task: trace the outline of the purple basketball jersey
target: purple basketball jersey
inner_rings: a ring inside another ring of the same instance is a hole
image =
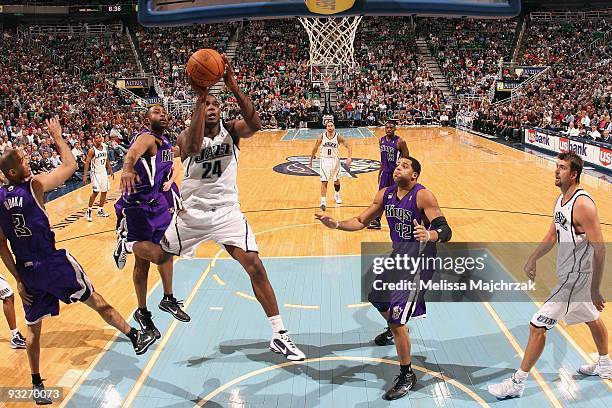
[[[59,315],[59,300],[68,303],[87,300],[94,291],[93,285],[79,264],[66,250],[55,250],[55,239],[46,213],[36,200],[31,185],[31,179],[20,184],[0,187],[0,226],[11,245],[12,251],[16,259],[17,270],[26,289],[34,298],[30,305],[23,304],[26,321],[30,324],[35,324],[45,317]]]
[[[386,136],[382,137],[380,141],[381,163],[381,169],[382,173],[393,173],[393,172],[397,166],[397,162],[400,156],[400,151],[398,147],[398,143],[400,139],[398,135],[394,135],[390,141]]]
[[[417,183],[408,194],[407,194],[400,200],[397,196],[398,185],[394,185],[386,189],[383,201],[384,211],[390,230],[390,238],[393,243],[408,242],[414,242],[413,228],[414,228],[413,220],[415,220],[420,224],[422,220],[421,214],[417,206],[417,192],[426,188],[422,185]],[[425,223],[425,227],[429,228],[429,223]]]
[[[137,202],[144,203],[153,201],[159,199],[163,193],[162,188],[164,182],[168,180],[169,175],[171,171],[174,155],[171,145],[165,135],[159,137],[148,130],[144,130],[136,135],[132,140],[131,145],[135,142],[140,135],[147,133],[154,136],[158,145],[157,154],[153,157],[142,157],[135,163],[134,168],[140,179],[140,183],[136,183],[136,193],[124,194],[122,198],[128,202]]]
[[[0,226],[11,245],[12,251],[18,261],[27,261],[43,257],[55,251],[55,236],[51,229],[48,216],[36,200],[31,185],[31,179],[20,184],[0,187]]]
[[[422,220],[421,214],[417,206],[417,192],[426,188],[420,184],[416,184],[409,193],[400,200],[397,196],[398,186],[394,185],[386,189],[383,203],[393,245],[394,250],[390,258],[400,255],[415,258],[423,255],[428,257],[435,256],[436,252],[435,243],[421,244],[414,238],[414,219],[420,224]],[[373,305],[380,311],[389,311],[388,323],[405,324],[412,318],[426,315],[425,290],[420,289],[419,282],[431,280],[434,269],[420,269],[415,273],[391,269],[384,272],[381,278],[387,282],[398,282],[402,280],[409,280],[417,285],[417,290],[401,290],[379,291],[372,288],[368,298]],[[429,223],[425,223],[425,227],[429,228]]]
[[[136,193],[125,194],[115,203],[115,209],[117,216],[117,229],[126,235],[128,242],[149,241],[159,243],[171,221],[171,216],[169,212],[169,206],[163,193],[163,184],[167,181],[171,171],[174,156],[171,145],[165,136],[160,138],[154,135],[158,146],[157,154],[153,157],[143,157],[133,166],[141,181],[136,184]],[[153,134],[148,130],[144,130],[136,135],[132,140],[132,145],[142,133]]]

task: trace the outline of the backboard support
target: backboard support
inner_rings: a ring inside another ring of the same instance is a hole
[[[143,26],[176,26],[203,23],[213,23],[248,20],[301,17],[324,17],[310,12],[303,0],[272,0],[264,1],[242,0],[139,0],[138,9],[138,19]],[[383,16],[434,16],[487,18],[514,17],[520,13],[521,0],[356,0],[354,5],[349,9],[332,16],[351,16],[360,15]],[[334,2],[334,0],[320,0],[324,2]]]

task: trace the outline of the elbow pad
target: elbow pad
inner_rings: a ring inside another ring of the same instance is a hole
[[[430,225],[430,229],[436,231],[438,235],[438,242],[449,242],[452,236],[452,231],[445,218],[446,217],[440,216],[442,217],[438,217],[431,221]]]

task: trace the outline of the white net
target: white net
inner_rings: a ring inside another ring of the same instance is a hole
[[[348,16],[350,17],[312,18],[300,18],[300,21],[305,28],[308,34],[310,43],[310,65],[331,66],[329,65],[354,67],[355,63],[354,56],[354,46],[355,34],[363,16]]]

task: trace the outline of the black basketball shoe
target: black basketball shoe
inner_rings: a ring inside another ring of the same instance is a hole
[[[152,315],[150,311],[141,312],[141,309],[137,309],[134,314],[134,318],[139,324],[143,330],[153,333],[155,339],[161,338],[161,334],[154,324],[152,320]]]
[[[138,330],[135,342],[133,344],[134,350],[137,355],[144,354],[148,349],[156,340],[156,338],[153,332],[149,331],[142,330]]]
[[[389,400],[393,400],[401,398],[408,394],[409,391],[413,388],[417,381],[416,374],[412,370],[404,374],[401,374],[396,377],[394,386],[385,393],[382,399]]]
[[[191,319],[189,315],[182,309],[183,301],[179,301],[173,297],[170,299],[164,298],[160,301],[159,305],[159,309],[172,315],[176,319],[182,322],[189,322]]]
[[[374,340],[375,344],[379,346],[383,346],[390,345],[394,343],[393,339],[393,335],[391,329],[388,327],[386,327],[384,332],[376,336]]]

